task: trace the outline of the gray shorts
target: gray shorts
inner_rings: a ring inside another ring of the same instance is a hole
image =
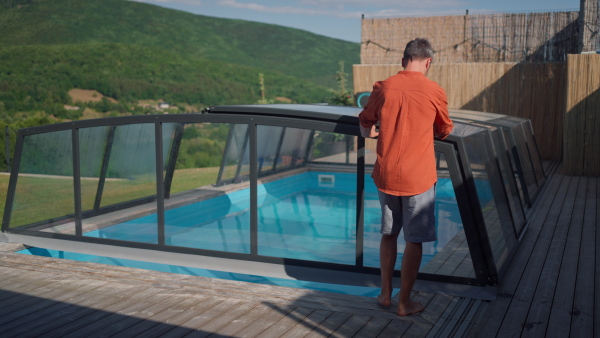
[[[398,196],[390,195],[378,190],[382,213],[382,220],[381,233],[384,235],[398,234],[403,227],[404,229],[404,237],[406,241],[417,243],[437,241],[435,214],[435,203],[436,185],[434,184],[429,190],[421,194],[412,196]]]

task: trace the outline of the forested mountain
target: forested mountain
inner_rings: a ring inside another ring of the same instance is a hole
[[[171,52],[186,58],[199,58],[273,70],[328,86],[334,86],[334,74],[341,59],[347,66],[359,62],[359,44],[325,37],[300,30],[273,25],[246,21],[217,18],[192,14],[137,2],[120,0],[0,0],[0,33],[0,45],[45,45],[99,43],[116,43],[145,46],[153,49],[154,53]]]
[[[112,43],[88,43],[82,44],[6,46],[0,49],[0,101],[5,112],[18,112],[42,109],[54,113],[54,106],[69,103],[68,91],[74,88],[93,89],[113,99],[130,104],[142,99],[161,99],[180,104],[207,105],[241,103],[254,103],[259,99],[258,72],[263,72],[268,82],[270,95],[287,97],[299,102],[313,102],[326,99],[327,90],[308,81],[273,71],[264,70],[217,61],[186,57],[168,50],[157,52],[146,46]]]

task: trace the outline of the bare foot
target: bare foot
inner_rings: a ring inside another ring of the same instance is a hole
[[[377,296],[377,300],[379,304],[379,305],[384,306],[386,307],[391,305],[391,297],[387,296],[387,297],[381,294]]]
[[[401,304],[398,305],[398,310],[397,314],[400,316],[406,316],[422,312],[424,310],[424,306],[420,303],[412,300],[409,301],[411,302],[407,305]]]

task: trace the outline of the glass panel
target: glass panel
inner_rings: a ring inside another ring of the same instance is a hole
[[[104,127],[86,128],[79,129],[79,136],[81,183],[82,211],[93,210],[97,192],[99,180],[108,138],[111,127],[105,126]]]
[[[183,133],[178,155],[176,169],[174,174],[170,198],[165,201],[165,243],[169,245],[223,251],[249,253],[250,249],[249,235],[250,217],[249,209],[250,193],[247,183],[231,183],[215,187],[227,140],[229,130],[243,131],[241,135],[245,136],[246,125],[233,125],[218,123],[187,124]],[[228,149],[234,153],[226,163],[232,168],[236,168],[239,160],[236,144],[234,141]]]
[[[284,130],[284,127],[266,126],[257,126],[257,142],[258,164],[258,171],[260,175],[266,172],[271,172],[274,168],[278,150],[281,145],[281,137]]]
[[[174,134],[178,124],[176,123],[163,123],[161,129],[162,127],[162,142],[163,164],[163,170],[165,170],[167,165],[167,160],[169,159],[171,152],[171,148],[173,144]],[[164,174],[163,177],[164,179]]]
[[[513,245],[516,239],[514,229],[507,204],[507,197],[503,187],[497,162],[492,160],[495,156],[495,151],[493,150],[490,138],[490,133],[484,132],[475,133],[464,139],[469,163],[472,172],[477,193],[495,262],[498,268],[504,263],[507,257],[509,248]]]
[[[102,195],[101,206],[112,206],[114,212],[106,213],[100,216],[89,218],[84,221],[84,235],[88,236],[148,243],[158,243],[156,208],[156,201],[123,209],[125,207],[122,203],[156,195],[156,163],[155,128],[154,124],[135,124],[115,127],[113,142],[110,149],[107,173]]]
[[[258,187],[258,252],[260,255],[355,265],[356,237],[356,173],[343,173],[331,171],[305,171],[271,181],[261,179],[262,183]]]
[[[522,207],[525,211],[529,210],[529,197],[526,192],[526,185],[525,178],[522,174],[522,167],[520,158],[519,153],[517,149],[516,142],[513,133],[512,129],[507,127],[503,127],[502,130],[507,146],[511,165],[513,173],[515,177],[515,181],[518,189]]]
[[[516,231],[519,231],[524,224],[525,220],[525,216],[519,196],[519,191],[515,177],[513,174],[512,167],[509,156],[509,152],[507,148],[503,132],[498,128],[494,128],[492,131],[492,135],[500,168],[500,172],[502,176],[502,180],[504,184],[504,191],[506,192],[513,222]]]
[[[75,234],[75,229],[73,221],[74,207],[74,196],[72,146],[72,130],[54,132],[27,136],[24,139],[10,227],[15,228],[30,224],[39,223],[34,227],[28,227],[28,229],[69,234]]]
[[[310,155],[311,162],[356,164],[357,162],[357,137],[343,134],[318,131],[314,134],[313,143]]]
[[[300,165],[306,162],[306,153],[312,130],[290,128],[286,128],[283,141],[281,145],[280,155],[278,160],[277,169]]]
[[[180,144],[176,157],[176,164],[171,187],[171,196],[183,192],[187,192],[196,188],[212,185],[216,183],[226,143],[230,125],[222,123],[203,123],[199,124],[185,124],[181,137]],[[233,166],[237,168],[237,159]]]
[[[438,182],[436,188],[435,211],[436,219],[437,241],[433,242],[423,243],[423,256],[419,272],[434,274],[475,278],[475,273],[458,206],[449,169],[446,160],[446,154],[436,151],[436,161],[438,169]],[[364,266],[379,267],[379,245],[381,238],[380,230],[381,218],[381,210],[378,197],[377,189],[370,177],[365,177],[365,210],[364,215],[365,231],[364,250],[365,254],[364,259]],[[401,231],[398,242],[398,252],[396,269],[400,269],[405,247],[404,235]]]
[[[156,195],[156,174],[155,131],[154,124],[135,124],[116,127],[108,165],[107,178],[105,183],[101,206],[111,205],[144,197]]]
[[[512,129],[514,139],[520,162],[521,167],[523,171],[523,175],[526,186],[528,196],[531,198],[536,194],[538,187],[532,160],[527,147],[527,143],[524,136],[522,129],[520,125],[515,125]]]
[[[221,181],[234,180],[238,175],[238,167],[241,165],[240,160],[241,156],[247,147],[246,145],[248,134],[248,125],[244,124],[232,124],[230,127],[230,132],[224,156],[222,172],[219,179]]]

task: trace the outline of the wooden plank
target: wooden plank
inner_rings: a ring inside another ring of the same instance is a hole
[[[288,331],[300,322],[301,322],[315,310],[311,309],[302,307],[298,307],[283,317],[268,328],[256,336],[259,337],[279,337],[285,335],[287,331]]]
[[[335,331],[331,336],[334,337],[351,337],[363,327],[371,317],[367,316],[357,315],[352,315],[349,319],[340,326]]]
[[[467,334],[468,330],[478,324],[477,320],[481,320],[485,321],[481,315],[482,311],[488,306],[489,302],[480,300],[473,300],[471,308],[464,318],[460,322],[456,329],[453,333],[454,336],[459,337],[463,337],[468,336]]]
[[[43,298],[33,297],[29,297],[29,301],[21,302],[27,306],[21,306],[21,310],[10,311],[7,307],[7,314],[0,316],[0,327],[5,327],[6,324],[12,323],[24,317],[32,316],[35,312],[40,311],[48,312],[55,311],[57,306],[63,304],[74,297],[81,295],[90,291],[95,288],[99,287],[99,285],[85,283],[84,285],[82,282],[73,284],[79,284],[76,289],[65,292],[65,290],[59,290],[57,297],[47,298],[49,295]],[[46,309],[52,307],[52,309]]]
[[[458,323],[461,318],[462,314],[468,309],[471,304],[471,299],[460,298],[456,307],[456,311],[453,311],[452,316],[447,320],[447,324],[444,329],[440,334],[441,337],[450,337]]]
[[[261,303],[257,302],[244,302],[239,305],[235,307],[220,315],[216,318],[197,328],[198,329],[185,337],[203,337],[207,336],[212,333],[218,334],[219,329],[223,328],[227,326],[232,322],[247,312],[251,312]]]
[[[110,310],[105,312],[109,312],[99,320],[90,323],[63,336],[64,338],[81,337],[88,337],[98,332],[107,327],[113,326],[121,329],[124,327],[118,324],[123,323],[125,319],[142,315],[148,309],[157,306],[157,304],[128,299],[119,303],[119,307],[126,306],[118,311]]]
[[[401,337],[405,336],[405,333],[411,324],[410,322],[401,320],[392,320],[377,337],[385,338],[388,337]]]
[[[534,296],[527,318],[523,326],[527,334],[540,335],[545,335],[548,323],[551,308],[547,305],[553,301],[557,283],[557,277],[559,273],[569,229],[569,226],[573,211],[578,185],[579,177],[572,177],[570,186],[569,188],[557,222],[552,242],[549,248]]]
[[[319,310],[315,310],[301,322],[295,325],[293,328],[286,332],[286,336],[293,337],[303,337],[307,335],[311,332],[318,330],[321,323],[329,317],[333,313],[329,311]]]
[[[200,329],[200,327],[213,320],[214,320],[219,316],[233,308],[243,304],[242,300],[234,299],[227,299],[227,298],[217,303],[204,311],[195,314],[195,316],[181,325],[181,326],[169,331],[169,335],[176,336],[181,336],[193,333],[195,331]],[[135,331],[132,333],[135,335],[141,334],[152,327],[147,323],[141,323],[134,327]],[[156,315],[152,315],[147,318],[150,319],[154,322],[161,322],[162,320],[160,312],[158,310]],[[131,335],[131,332],[127,333]]]
[[[46,337],[62,337],[64,334],[77,329],[90,323],[100,319],[109,313],[98,311],[97,309],[86,307],[82,307],[75,305],[70,305],[67,314],[70,316],[66,318],[59,318],[55,321],[49,321],[43,320],[40,326],[36,326],[32,330],[31,321],[14,329],[6,332],[7,335],[22,335],[27,334],[32,336],[37,335],[43,335]],[[101,301],[95,300],[94,304],[103,307],[118,303],[124,300],[109,297]],[[93,319],[85,321],[90,314],[99,314],[101,315],[93,318]],[[69,331],[64,331],[65,326]]]
[[[260,304],[251,310],[253,311],[248,311],[237,318],[232,322],[216,331],[215,334],[227,337],[238,336],[243,332],[245,328],[251,324],[256,320],[267,313],[272,310],[271,306],[264,304]],[[156,337],[153,333],[150,337]],[[165,335],[170,336],[168,333]]]
[[[455,297],[450,300],[449,304],[445,307],[439,319],[434,322],[435,324],[429,332],[427,337],[434,337],[441,336],[440,334],[445,328],[447,324],[447,319],[450,318],[455,309],[458,305],[460,300],[458,297]]]
[[[139,335],[143,333],[143,337],[157,337],[172,336],[171,332],[190,332],[187,330],[180,331],[185,327],[185,323],[189,321],[199,314],[206,311],[210,311],[212,307],[223,301],[223,299],[214,297],[206,297],[204,298],[197,298],[192,301],[197,303],[195,304],[190,304],[186,309],[182,309],[176,306],[169,307],[168,311],[176,311],[175,315],[165,319],[161,324],[154,326],[146,324],[137,326],[132,329],[124,330],[129,335]]]
[[[122,300],[118,295],[128,293],[135,288],[131,285],[129,289],[123,288],[119,288],[118,285],[111,284],[111,285],[102,286],[76,300],[63,309],[45,315],[44,313],[35,313],[40,317],[26,317],[27,321],[6,332],[7,335],[20,335],[26,333],[33,335],[48,335],[50,331],[78,321],[89,314],[96,312],[96,308],[102,308]],[[35,328],[31,328],[31,322],[36,323]]]
[[[132,336],[131,332],[138,334],[158,327],[164,330],[175,328],[175,327],[167,324],[163,324],[162,321],[170,318],[181,312],[169,311],[170,307],[169,304],[155,303],[150,303],[150,306],[146,306],[132,311],[129,318],[124,318],[119,314],[128,312],[129,308],[102,319],[99,325],[103,326],[102,324],[108,325],[108,329],[101,330],[105,332],[117,331],[121,335],[126,335],[122,332],[128,332],[127,335]],[[102,328],[94,328],[95,324],[90,324],[76,332],[71,333],[71,337],[86,336],[93,332],[100,331]]]
[[[597,178],[591,177],[587,179],[587,193],[585,197],[585,209],[583,212],[583,224],[581,240],[581,246],[577,270],[575,291],[570,329],[571,336],[576,337],[594,337],[594,295],[599,292],[595,282],[596,265],[598,260],[596,256],[597,253],[595,249],[599,243],[596,238],[597,234],[596,226],[598,223],[596,202],[597,200]]]
[[[319,337],[330,336],[344,323],[352,316],[347,313],[339,312],[335,312],[332,314],[320,324],[318,328],[315,328],[312,332],[308,334],[305,338],[312,338]]]
[[[571,313],[573,313],[573,304],[576,285],[577,267],[579,263],[579,259],[582,229],[583,225],[583,216],[585,212],[585,207],[587,188],[587,178],[580,177],[571,217],[568,226],[568,233],[557,281],[556,290],[552,304],[547,330],[551,335],[564,336],[569,336],[571,321]]]
[[[252,323],[243,329],[243,337],[255,337],[260,334],[282,318],[286,316],[297,308],[294,306],[289,306],[282,308],[277,308],[270,304],[268,305],[273,309],[262,316],[258,318]]]
[[[440,319],[444,314],[446,309],[452,304],[453,299],[458,298],[456,297],[444,294],[436,294],[427,305],[425,309],[420,315],[423,319],[431,323],[439,323]]]
[[[154,337],[163,335],[166,332],[177,327],[192,318],[195,314],[195,310],[199,304],[210,304],[207,297],[202,296],[198,297],[191,297],[181,300],[186,303],[183,305],[179,302],[171,305],[165,310],[161,312],[162,318],[161,322],[154,321],[156,314],[153,315],[148,312],[135,315],[128,313],[126,318],[95,332],[96,335],[106,337],[116,335],[124,335],[126,331],[128,335],[134,336],[134,332],[141,333],[146,337],[154,336]],[[156,304],[154,297],[149,299],[152,304]],[[212,301],[218,302],[221,301],[213,298]]]
[[[387,318],[382,318],[372,317],[355,335],[357,337],[377,337],[387,326],[392,320]]]

